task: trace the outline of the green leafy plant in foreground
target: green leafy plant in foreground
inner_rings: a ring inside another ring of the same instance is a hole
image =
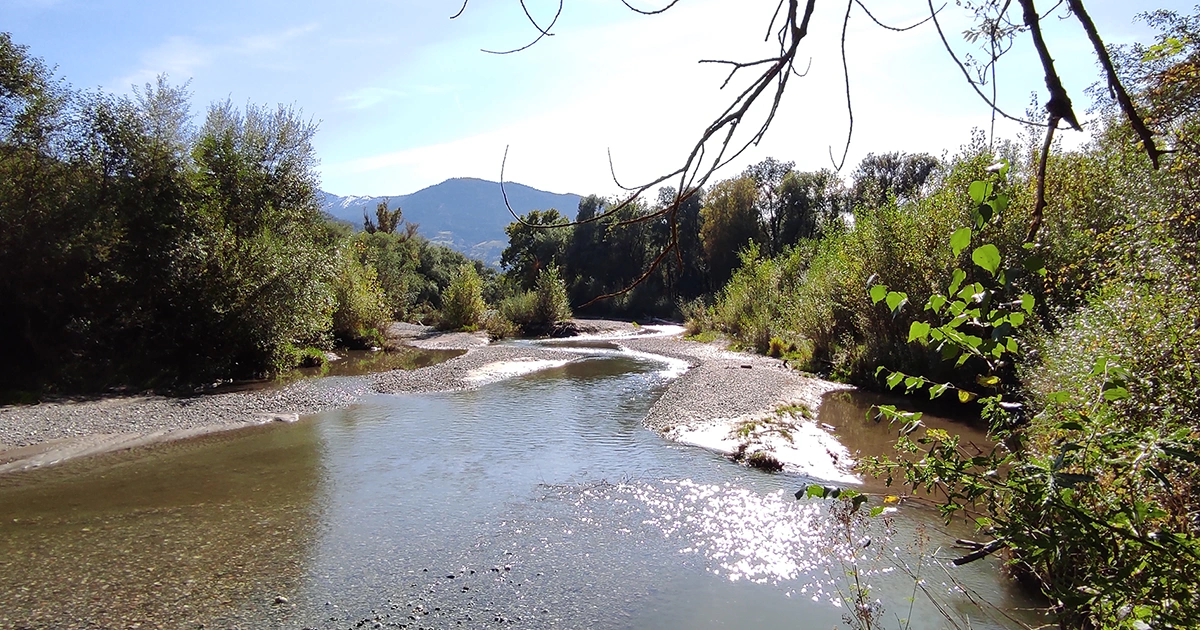
[[[923,308],[933,321],[912,323],[909,343],[936,344],[944,359],[961,365],[971,360],[979,367],[978,390],[879,368],[890,388],[927,392],[932,400],[953,391],[962,402],[979,401],[997,444],[988,451],[968,450],[948,431],[922,427],[920,414],[885,405],[876,407],[876,418],[901,425],[896,458],[870,458],[862,465],[868,472],[931,497],[947,520],[964,515],[991,539],[954,563],[963,565],[1004,549],[1014,570],[1031,578],[1053,603],[1062,628],[1130,628],[1191,627],[1200,617],[1200,539],[1196,536],[1197,518],[1189,493],[1200,473],[1200,442],[1192,429],[1148,422],[1132,427],[1117,412],[1130,396],[1131,374],[1110,357],[1097,359],[1090,374],[1098,386],[1086,392],[1052,394],[1034,418],[1021,418],[1022,407],[1004,399],[1003,371],[1022,350],[1017,333],[1033,313],[1034,297],[1017,291],[1022,275],[1046,273],[1040,258],[1030,250],[1018,266],[1008,267],[996,246],[985,243],[971,249],[971,263],[985,274],[979,282],[967,282],[968,271],[954,268],[946,293],[933,294]],[[1008,204],[1002,186],[1007,167],[999,166],[990,181],[974,182],[969,190],[976,207],[974,227],[956,230],[949,241],[957,257]],[[886,304],[894,316],[908,306],[907,296],[877,284],[869,288],[873,302]],[[809,496],[836,497],[840,494],[815,486],[808,489]],[[856,510],[867,499],[857,493],[849,499]]]

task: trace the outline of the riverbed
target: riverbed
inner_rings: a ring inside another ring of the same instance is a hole
[[[668,440],[643,425],[648,416],[664,417],[663,396],[680,377],[682,359],[617,345],[586,343],[554,348],[555,355],[515,349],[504,360],[463,367],[453,391],[364,394],[348,406],[301,417],[295,423],[275,423],[65,462],[49,468],[0,476],[0,627],[194,627],[263,628],[441,627],[608,628],[834,627],[842,624],[853,570],[887,609],[885,619],[913,618],[912,627],[949,627],[906,571],[926,581],[924,588],[954,615],[967,615],[973,628],[1010,627],[962,593],[968,588],[1010,615],[1033,605],[1003,579],[994,559],[945,571],[955,531],[944,531],[935,515],[917,506],[903,506],[889,517],[845,528],[831,515],[831,502],[793,497],[796,490],[821,479],[795,470],[772,474],[746,468],[714,452]],[[850,394],[828,393],[817,420],[835,428],[851,451],[880,449],[879,433]],[[505,373],[494,368],[537,360],[551,361]],[[728,369],[739,375],[759,368],[742,363]]]

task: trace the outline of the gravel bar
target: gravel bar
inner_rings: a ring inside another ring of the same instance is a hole
[[[469,389],[487,381],[469,377],[493,363],[535,360],[572,360],[579,355],[550,347],[519,344],[489,344],[481,334],[436,334],[424,327],[401,325],[391,332],[406,344],[424,348],[465,349],[467,353],[442,363],[411,371],[398,370],[365,376],[307,379],[276,387],[175,398],[156,396],[133,396],[0,407],[0,473],[51,464],[71,458],[272,421],[294,421],[301,415],[348,406],[373,393],[415,393]],[[766,413],[782,403],[800,402],[815,410],[823,393],[842,386],[799,375],[773,358],[730,352],[717,345],[693,342],[674,336],[649,336],[646,329],[626,323],[597,320],[576,320],[576,329],[585,334],[609,338],[623,348],[685,360],[691,368],[671,384],[644,420],[647,427],[663,434],[673,428],[725,418]]]

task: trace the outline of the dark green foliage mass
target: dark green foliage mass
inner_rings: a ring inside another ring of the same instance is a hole
[[[421,319],[441,307],[441,297],[466,257],[417,236],[398,210],[379,209],[369,231],[355,235],[324,220],[318,208],[312,123],[290,108],[235,107],[227,101],[210,107],[198,128],[194,126],[186,87],[173,87],[163,78],[128,97],[70,90],[6,34],[0,34],[0,225],[0,295],[4,296],[0,319],[0,375],[5,391],[37,393],[92,391],[113,387],[173,389],[221,379],[252,377],[292,367],[305,347],[382,345],[382,330],[392,318]],[[498,298],[501,291],[496,274],[477,265],[484,289]]]

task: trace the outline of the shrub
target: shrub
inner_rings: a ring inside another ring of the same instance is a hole
[[[524,332],[533,328],[537,318],[536,297],[533,291],[526,291],[509,297],[501,301],[498,309],[501,317],[513,324],[518,331]]]
[[[338,274],[334,280],[335,305],[332,331],[336,338],[348,345],[361,347],[382,345],[383,332],[390,318],[386,297],[378,282],[374,268],[362,264],[347,246],[340,251]]]
[[[572,315],[565,285],[556,266],[551,265],[539,272],[534,289],[536,297],[535,315],[537,319],[537,324],[549,327],[560,321],[570,319]]]
[[[518,327],[498,310],[488,310],[484,317],[483,326],[491,340],[497,340],[503,339],[517,335],[519,331]]]
[[[486,306],[482,297],[482,283],[473,263],[463,263],[451,280],[443,300],[440,324],[442,328],[451,330],[476,329],[483,321]]]

